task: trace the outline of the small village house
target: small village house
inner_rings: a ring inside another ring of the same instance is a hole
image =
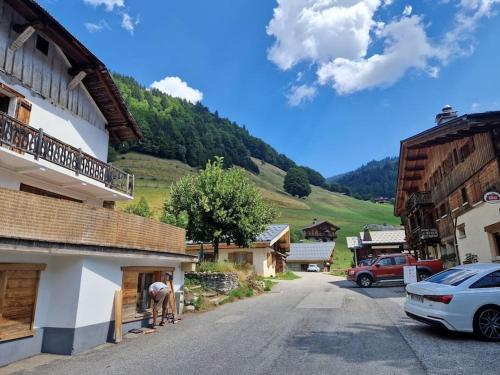
[[[308,265],[311,264],[316,264],[324,272],[328,272],[333,261],[335,246],[335,242],[312,242],[308,243],[291,243],[290,252],[286,259],[287,269],[294,271],[307,271]]]
[[[305,239],[313,241],[333,242],[337,237],[336,233],[340,228],[334,224],[333,224],[328,221],[318,221],[318,219],[314,218],[312,224],[302,229]]]
[[[377,225],[366,225],[363,232],[360,232],[359,236],[346,237],[347,246],[353,254],[353,260],[356,264],[361,260],[378,256],[383,254],[400,253],[407,249],[404,229],[397,229],[391,226]]]
[[[113,339],[115,323],[123,323],[122,331],[144,325],[149,320],[151,304],[146,290],[151,282],[172,276],[174,292],[180,293],[183,285],[183,270],[190,269],[196,258],[185,253],[185,230],[113,210],[116,201],[130,201],[133,197],[134,177],[107,163],[108,143],[141,139],[139,127],[128,111],[105,65],[33,0],[0,0],[0,366],[39,353],[74,354]],[[123,309],[114,309],[115,304]]]
[[[239,264],[246,264],[252,266],[254,272],[258,275],[266,277],[273,276],[284,270],[286,254],[290,248],[290,227],[286,224],[271,224],[248,247],[243,248],[238,246],[233,243],[219,245],[219,262],[233,262]],[[213,247],[211,244],[192,244],[187,246],[187,253],[193,256],[198,256],[203,250],[203,256],[205,260],[214,260]]]
[[[491,112],[468,114],[459,116],[447,105],[436,117],[435,126],[401,142],[400,159],[395,209],[395,214],[401,217],[404,224],[408,241],[412,249],[418,250],[422,257],[443,258],[451,263],[464,262],[468,256],[481,262],[500,261],[500,216],[499,212],[500,166],[500,112]]]

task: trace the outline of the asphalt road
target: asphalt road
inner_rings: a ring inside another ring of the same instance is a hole
[[[197,374],[364,374],[500,374],[500,345],[476,341],[471,335],[443,333],[415,323],[404,317],[401,307],[404,299],[403,287],[381,287],[362,290],[341,279],[323,274],[302,274],[299,280],[281,282],[268,294],[227,305],[208,313],[187,315],[180,324],[170,325],[151,335],[127,335],[123,343],[116,345],[110,344],[72,357],[58,358],[40,356],[0,370],[0,373],[65,375],[76,374]]]

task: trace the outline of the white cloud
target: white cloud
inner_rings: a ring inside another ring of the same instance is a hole
[[[394,84],[410,70],[420,71],[434,78],[438,77],[440,69],[454,58],[473,52],[473,41],[472,34],[483,17],[489,17],[496,13],[494,7],[500,0],[457,0],[453,27],[446,33],[432,39],[428,36],[423,16],[413,14],[412,5],[406,5],[401,17],[382,19],[384,12],[379,12],[382,8],[391,6],[392,0],[278,0],[272,18],[267,27],[267,33],[276,40],[268,51],[268,59],[283,70],[289,70],[301,63],[306,63],[316,70],[318,84],[330,85],[340,94],[349,94],[362,90]],[[382,51],[371,49],[382,45]]]
[[[316,95],[317,91],[316,87],[304,84],[297,86],[292,86],[287,96],[288,104],[291,106],[298,106],[304,103],[312,100]]]
[[[86,28],[88,32],[93,33],[99,32],[105,29],[106,29],[110,30],[111,28],[108,23],[104,20],[101,20],[96,23],[86,22],[84,25]]]
[[[85,3],[95,7],[102,6],[103,6],[109,11],[113,10],[115,7],[120,8],[120,7],[124,7],[125,3],[125,0],[83,0],[84,2]]]
[[[412,12],[413,9],[411,5],[406,5],[404,8],[403,12],[403,16],[409,16],[413,13]]]
[[[471,110],[475,112],[477,112],[481,106],[481,105],[482,104],[478,103],[475,102],[471,104]]]
[[[138,18],[134,18],[127,13],[123,13],[121,27],[133,34],[135,29],[135,26],[139,24],[139,20]]]
[[[436,55],[435,50],[428,40],[420,18],[416,16],[402,18],[387,25],[380,36],[386,41],[383,53],[373,55],[367,58],[353,60],[339,57],[328,63],[321,65],[317,72],[320,84],[331,84],[339,94],[347,94],[366,89],[379,86],[386,86],[392,84],[401,78],[409,68],[415,68],[426,71],[428,60]]]
[[[203,93],[196,89],[189,87],[187,83],[183,81],[178,77],[166,77],[159,81],[154,81],[150,86],[150,88],[155,88],[171,96],[181,98],[186,100],[194,104],[202,101],[203,97]]]

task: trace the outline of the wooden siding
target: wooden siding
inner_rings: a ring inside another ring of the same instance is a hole
[[[122,248],[151,251],[185,254],[185,230],[174,226],[161,223],[148,219],[103,208],[91,207],[83,204],[40,196],[28,193],[5,189],[0,189],[0,237],[60,243]]]
[[[49,41],[48,55],[44,54],[36,48],[36,40],[39,33],[35,32],[23,45],[14,52],[9,47],[19,34],[12,27],[16,24],[25,24],[27,21],[14,11],[4,0],[0,0],[0,70],[17,79],[23,85],[45,98],[48,102],[62,107],[90,123],[103,129],[105,120],[92,99],[83,85],[78,85],[74,90],[68,90],[68,85],[72,78],[67,71],[71,66],[59,48],[46,37],[39,34]]]
[[[17,264],[10,264],[0,263],[0,341],[9,340],[33,335],[33,325],[40,274],[40,270],[45,269],[45,265]]]

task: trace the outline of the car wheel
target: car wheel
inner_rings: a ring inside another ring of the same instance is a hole
[[[484,340],[489,341],[500,341],[500,307],[494,306],[488,306],[479,310],[476,314],[474,318],[474,333],[479,337]]]
[[[425,271],[419,271],[417,275],[418,277],[418,281],[423,281],[427,279],[427,278],[431,276],[431,274],[429,272]]]
[[[371,287],[372,283],[373,282],[371,277],[368,275],[362,275],[358,277],[357,282],[358,286],[362,287],[363,288],[367,288]]]

